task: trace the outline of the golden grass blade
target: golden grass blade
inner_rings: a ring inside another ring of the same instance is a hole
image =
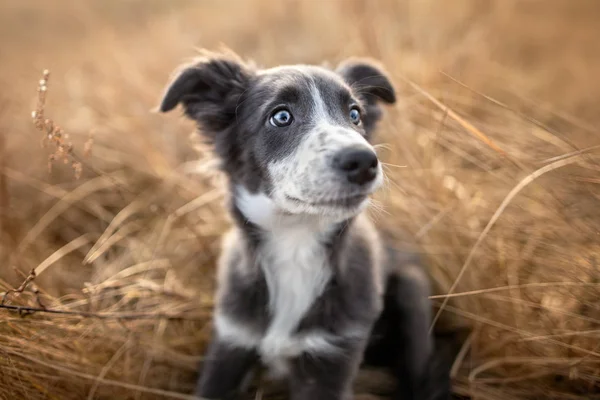
[[[87,380],[96,381],[103,385],[118,387],[130,390],[136,392],[151,394],[171,399],[192,400],[204,400],[198,397],[170,391],[150,388],[146,386],[142,386],[103,378],[101,379],[95,376],[51,363],[23,354],[21,354],[11,350],[7,350],[6,352],[18,358],[22,358],[34,363],[53,370],[73,376],[79,377]]]
[[[464,118],[459,115],[454,111],[437,99],[423,88],[414,82],[406,78],[402,77],[401,79],[418,92],[428,99],[449,117],[453,119],[457,122],[468,132],[479,139],[489,147],[498,153],[506,157],[508,157],[507,153],[497,145],[486,135]]]
[[[515,186],[506,196],[472,247],[465,261],[447,294],[451,295],[455,290],[474,257],[479,247],[491,229],[514,198],[521,190],[541,176],[547,173],[574,163],[578,161],[582,155],[578,154],[568,158],[554,162],[539,169],[528,175]],[[445,297],[431,324],[430,333],[432,332],[435,325],[448,302],[449,297]]]
[[[144,208],[148,200],[140,196],[118,212],[116,216],[111,221],[100,237],[89,252],[84,261],[85,264],[98,250],[118,228],[122,223],[130,217]]]
[[[75,203],[83,199],[92,193],[113,187],[114,183],[113,181],[103,176],[100,176],[84,183],[80,186],[60,199],[52,208],[45,213],[33,227],[29,230],[27,234],[17,247],[16,252],[18,254],[24,251],[41,233],[45,229],[61,214],[67,210]]]
[[[59,249],[37,266],[34,271],[36,277],[41,275],[46,269],[59,260],[68,254],[90,243],[95,234],[86,233],[75,239]]]
[[[433,295],[428,298],[433,299],[453,298],[467,296],[473,296],[492,293],[502,291],[510,291],[516,289],[539,288],[566,287],[600,287],[600,283],[590,282],[541,282],[537,283],[530,283],[489,288],[449,294]]]
[[[143,228],[138,221],[133,221],[122,226],[116,233],[109,237],[96,248],[93,252],[91,251],[87,254],[83,261],[84,264],[89,264],[94,262],[97,258],[101,256],[107,251],[115,244],[138,231]]]

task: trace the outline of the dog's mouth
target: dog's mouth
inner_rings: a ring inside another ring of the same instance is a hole
[[[292,196],[287,195],[285,196],[287,200],[293,202],[314,207],[341,208],[351,209],[360,206],[367,198],[367,194],[360,194],[356,195],[341,197],[330,199],[314,201],[300,199]]]

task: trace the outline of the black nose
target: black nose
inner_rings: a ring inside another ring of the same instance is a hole
[[[364,148],[353,148],[355,147],[342,150],[336,154],[333,160],[333,164],[336,169],[345,174],[349,182],[363,185],[372,181],[377,176],[378,159],[376,155],[372,150]]]

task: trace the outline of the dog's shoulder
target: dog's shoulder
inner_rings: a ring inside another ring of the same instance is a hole
[[[374,223],[366,213],[361,213],[356,217],[348,234],[349,235],[345,257],[347,268],[351,273],[369,274],[372,281],[378,294],[382,294],[384,289],[386,277],[386,265],[389,264],[389,258],[381,232],[377,228]]]
[[[232,286],[246,285],[250,286],[263,279],[260,269],[253,267],[252,257],[248,252],[245,243],[247,239],[243,232],[239,228],[234,226],[221,236],[221,247],[217,263],[217,298],[221,297],[232,290]]]
[[[224,283],[231,270],[232,267],[239,263],[245,263],[245,255],[243,251],[242,236],[238,228],[232,227],[221,237],[221,245],[219,257],[217,265],[217,275],[218,283],[220,284]]]
[[[221,318],[221,329],[225,326],[228,333],[234,330],[251,332],[256,335],[265,328],[268,319],[266,309],[268,302],[268,290],[263,272],[256,265],[246,250],[244,243],[245,237],[238,228],[234,227],[222,236],[222,244],[217,269],[216,315],[228,317],[227,323]],[[230,321],[235,321],[234,325]],[[236,329],[231,328],[235,325]]]

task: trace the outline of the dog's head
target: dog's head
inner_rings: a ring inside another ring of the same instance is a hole
[[[257,69],[230,55],[210,55],[182,68],[168,87],[159,109],[166,113],[181,103],[186,116],[197,122],[200,132],[213,143],[223,169],[229,176],[234,186],[250,193],[263,195],[278,208],[287,213],[325,215],[346,218],[360,212],[368,203],[368,197],[383,183],[382,169],[370,140],[372,132],[381,115],[380,103],[395,103],[395,92],[384,71],[372,61],[361,59],[351,59],[342,63],[334,70],[307,65],[284,66],[268,69]]]

